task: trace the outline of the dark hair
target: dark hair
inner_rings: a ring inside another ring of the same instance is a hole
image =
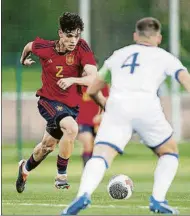
[[[68,12],[64,12],[62,16],[60,16],[59,21],[60,27],[63,32],[70,32],[74,30],[79,29],[80,29],[82,32],[84,28],[84,24],[82,20],[78,14]]]
[[[154,35],[158,32],[161,31],[161,23],[156,19],[152,17],[147,17],[142,19],[141,19],[137,21],[136,26],[136,30],[140,36],[144,36],[148,37],[152,35]]]

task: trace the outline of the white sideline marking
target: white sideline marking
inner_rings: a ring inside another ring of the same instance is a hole
[[[9,203],[4,202],[1,204],[10,205],[15,205],[30,206],[43,206],[58,207],[66,207],[69,205],[65,204],[56,204],[40,203]],[[124,208],[128,209],[126,208],[132,208],[129,206],[119,206],[109,205],[105,206],[99,205],[91,205],[88,207],[101,208]]]
[[[2,202],[2,204],[7,205],[12,205],[29,206],[41,206],[58,207],[66,207],[69,205],[65,204],[56,204],[40,203],[14,203],[6,202]],[[110,208],[121,208],[126,209],[131,208],[133,207],[131,205],[127,206],[126,204],[126,206],[122,206],[116,205],[117,206],[111,205],[105,205],[107,206],[99,205],[91,205],[88,207],[93,208],[101,208],[105,209]],[[133,206],[135,208],[147,209],[150,207],[148,206]],[[181,209],[185,209],[183,210],[187,209],[186,210],[190,209],[190,207],[176,207],[174,208]]]

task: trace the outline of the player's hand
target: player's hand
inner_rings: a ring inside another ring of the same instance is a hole
[[[82,76],[82,77],[87,76],[87,75],[86,71],[83,71]]]
[[[23,61],[23,65],[28,66],[29,66],[35,63],[35,61],[30,58],[28,58]]]
[[[71,78],[63,78],[61,79],[57,82],[58,86],[64,90],[65,90],[73,84],[74,84],[74,80],[71,76]]]

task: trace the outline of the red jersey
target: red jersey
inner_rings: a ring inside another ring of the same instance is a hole
[[[38,37],[33,41],[32,47],[32,53],[39,57],[42,68],[42,87],[36,92],[37,96],[42,96],[51,100],[58,101],[67,105],[71,107],[75,107],[79,104],[81,100],[81,96],[82,96],[78,90],[78,85],[74,84],[65,90],[61,89],[57,84],[58,80],[62,78],[75,77],[80,77],[83,70],[83,67],[87,64],[96,65],[96,62],[93,53],[85,41],[82,39],[79,40],[74,50],[65,54],[59,54],[55,49],[55,41],[51,41],[42,39]]]
[[[93,119],[96,114],[98,114],[98,113],[100,109],[98,105],[94,102],[86,92],[87,88],[88,87],[84,87],[82,88],[83,94],[82,101],[80,105],[80,109],[79,114],[77,118],[78,125],[79,124],[86,124],[92,126],[94,126]],[[102,91],[103,94],[106,98],[108,95],[108,87],[105,87]]]

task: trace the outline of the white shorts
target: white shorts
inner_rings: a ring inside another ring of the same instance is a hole
[[[173,130],[170,125],[166,119],[159,101],[158,99],[150,100],[134,100],[134,99],[124,103],[120,101],[113,100],[109,100],[106,106],[106,112],[105,112],[101,123],[95,140],[95,144],[103,144],[108,145],[116,149],[120,153],[122,153],[126,145],[131,138],[133,131],[136,131],[140,136],[146,145],[151,148],[155,148],[164,143],[172,136]]]

